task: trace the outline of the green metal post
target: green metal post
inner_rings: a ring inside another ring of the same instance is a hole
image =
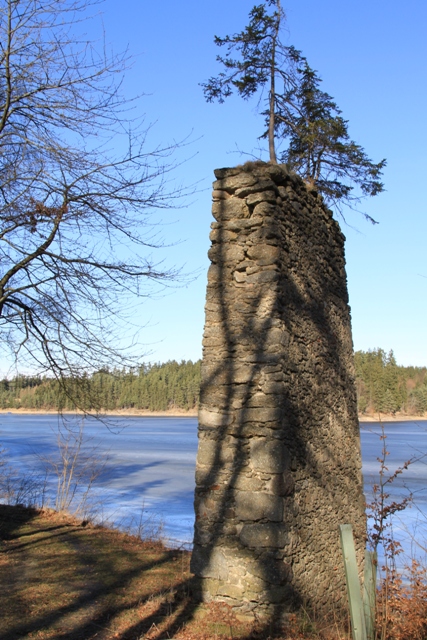
[[[349,601],[353,640],[367,640],[364,612],[362,601],[360,583],[358,574],[355,549],[351,525],[340,525],[340,538],[344,562],[347,588],[348,598]]]
[[[375,640],[375,621],[376,599],[376,585],[377,563],[377,553],[365,550],[364,586],[363,587],[363,599],[364,615],[365,619],[367,640]]]

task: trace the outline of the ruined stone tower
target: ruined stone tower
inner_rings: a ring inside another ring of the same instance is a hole
[[[365,521],[358,422],[352,356],[352,343],[344,257],[344,237],[319,195],[284,167],[259,162],[215,171],[213,214],[206,308],[195,501],[196,518],[192,571],[198,577],[199,593],[204,600],[224,600],[245,613],[268,614],[285,613],[301,604],[322,611],[343,608],[346,600],[344,572],[339,545],[338,524],[353,524],[360,561],[364,545]]]

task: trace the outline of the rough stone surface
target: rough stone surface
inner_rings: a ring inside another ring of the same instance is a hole
[[[192,569],[198,579],[200,596],[205,600],[220,600],[232,604],[240,616],[281,615],[300,605],[327,613],[347,610],[345,580],[339,543],[338,524],[352,523],[361,569],[365,531],[359,435],[344,254],[344,237],[319,195],[284,167],[251,162],[242,167],[215,170],[213,217],[206,305],[195,501],[196,520]]]

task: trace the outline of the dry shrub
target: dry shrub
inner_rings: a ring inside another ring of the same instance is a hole
[[[394,569],[386,569],[385,575],[380,584],[377,597],[377,640],[424,640],[427,636],[427,568],[414,559],[403,575]]]
[[[398,477],[412,464],[424,458],[425,454],[418,457],[414,456],[390,473],[387,463],[388,452],[384,425],[380,423],[381,428],[380,439],[382,443],[381,454],[377,459],[379,463],[379,478],[372,488],[372,500],[367,505],[367,511],[369,527],[368,534],[368,543],[376,554],[378,547],[383,547],[385,564],[377,593],[376,616],[376,640],[427,640],[427,568],[414,559],[402,572],[396,568],[397,557],[403,553],[402,545],[394,539],[393,526],[393,519],[396,513],[403,511],[412,501],[412,493],[395,502],[391,496],[391,487]]]

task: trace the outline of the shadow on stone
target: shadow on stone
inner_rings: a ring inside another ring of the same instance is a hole
[[[347,608],[344,575],[339,544],[338,524],[353,524],[361,567],[366,530],[350,320],[344,258],[344,236],[320,197],[284,167],[262,163],[248,163],[242,167],[215,171],[213,215],[206,306],[195,501],[196,518],[192,570],[196,577],[198,597],[204,601],[217,600],[230,604],[239,615],[265,620],[266,630],[285,622],[289,613],[303,606],[322,615],[332,611],[343,616]]]

